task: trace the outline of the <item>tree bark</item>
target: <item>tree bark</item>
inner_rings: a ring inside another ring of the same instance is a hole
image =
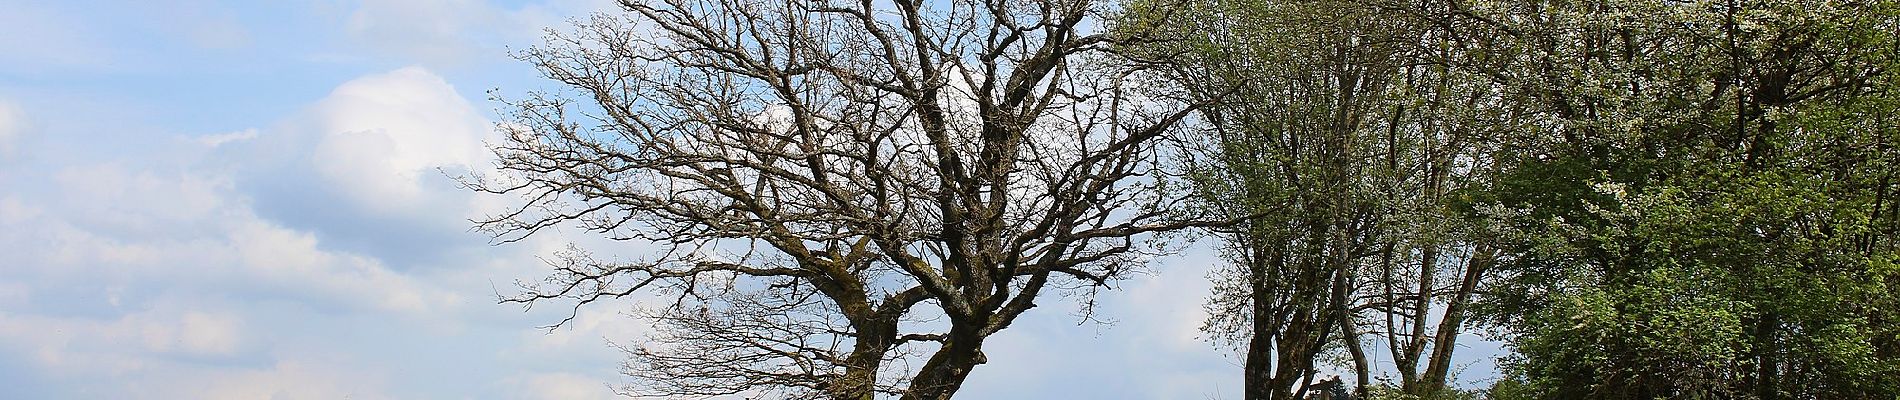
[[[1423,357],[1427,340],[1426,329],[1435,284],[1434,280],[1439,249],[1436,245],[1427,245],[1421,252],[1419,279],[1413,303],[1409,308],[1411,320],[1410,332],[1405,345],[1395,361],[1396,366],[1401,377],[1401,391],[1410,394],[1419,394],[1420,375],[1418,371],[1419,363]]]
[[[957,324],[943,340],[943,346],[925,363],[911,383],[908,390],[900,397],[904,400],[947,400],[959,389],[975,366],[986,363],[986,358],[980,350],[984,338],[979,329],[965,324]]]
[[[1274,289],[1271,285],[1273,272],[1261,262],[1260,255],[1255,255],[1252,259],[1249,275],[1251,294],[1252,332],[1244,362],[1244,395],[1247,400],[1273,399],[1273,371],[1275,344],[1278,322],[1274,315],[1272,305],[1277,303]]]
[[[1756,382],[1757,398],[1763,400],[1771,400],[1780,398],[1777,386],[1779,361],[1775,349],[1779,348],[1775,338],[1779,324],[1779,316],[1771,311],[1763,315],[1758,321],[1755,328],[1754,337],[1756,352],[1757,371]]]
[[[1474,249],[1457,291],[1449,301],[1445,312],[1437,329],[1426,371],[1421,380],[1420,395],[1431,395],[1447,387],[1450,367],[1457,337],[1460,333],[1465,315],[1465,310],[1485,273],[1495,261],[1495,249],[1481,245]]]
[[[875,321],[858,325],[859,335],[845,363],[845,372],[842,378],[832,382],[824,391],[827,397],[836,400],[872,400],[876,399],[878,372],[886,354],[895,344],[896,326],[895,321]]]
[[[1346,282],[1350,282],[1355,279],[1350,270],[1338,272],[1342,275],[1336,281],[1335,285],[1333,307],[1340,331],[1346,347],[1352,359],[1355,377],[1355,383],[1354,394],[1358,397],[1365,398],[1370,382],[1370,366],[1359,336],[1354,317],[1350,310],[1353,305],[1348,301],[1347,291],[1342,287]]]

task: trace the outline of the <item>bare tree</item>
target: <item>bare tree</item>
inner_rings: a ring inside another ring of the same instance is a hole
[[[624,15],[598,15],[520,55],[563,88],[512,101],[506,140],[495,146],[503,176],[470,182],[479,191],[525,196],[524,205],[479,224],[503,241],[518,240],[554,226],[572,225],[625,241],[657,244],[664,249],[629,262],[572,250],[551,263],[557,272],[505,301],[531,305],[551,301],[580,306],[643,293],[664,293],[673,301],[645,313],[659,326],[650,345],[629,346],[630,395],[679,396],[760,393],[799,398],[869,399],[888,394],[908,399],[947,399],[985,358],[981,346],[1052,291],[1087,293],[1110,284],[1166,248],[1156,236],[1211,223],[1177,218],[1169,178],[1158,167],[1157,140],[1199,107],[1145,82],[1149,73],[1113,54],[1118,43],[1142,38],[1138,29],[1108,29],[1106,5],[1084,0],[978,1],[623,0]]]

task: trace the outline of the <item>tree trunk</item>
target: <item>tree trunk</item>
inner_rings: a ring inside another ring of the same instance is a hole
[[[823,389],[827,397],[834,400],[874,400],[877,394],[876,387],[879,369],[882,364],[884,356],[895,340],[895,322],[887,323],[880,321],[858,327],[860,333],[851,353],[846,360],[846,370],[843,377]]]
[[[1369,375],[1370,366],[1356,327],[1354,317],[1350,310],[1351,306],[1344,285],[1356,278],[1349,270],[1339,271],[1340,277],[1336,280],[1333,295],[1333,307],[1346,348],[1352,358],[1355,376],[1355,383],[1354,394],[1358,397],[1362,398],[1366,396],[1370,380]]]
[[[1765,313],[1758,321],[1754,333],[1755,346],[1757,353],[1756,361],[1758,369],[1756,375],[1756,382],[1757,398],[1763,400],[1771,400],[1780,398],[1777,387],[1779,361],[1775,349],[1779,348],[1775,342],[1776,330],[1779,325],[1779,316],[1772,312]]]
[[[1495,261],[1495,252],[1488,246],[1481,245],[1474,250],[1461,281],[1458,290],[1449,301],[1445,312],[1437,329],[1426,371],[1420,382],[1420,391],[1416,394],[1427,395],[1433,394],[1447,387],[1452,355],[1455,349],[1456,339],[1461,331],[1465,310],[1483,275]]]
[[[1427,245],[1421,251],[1419,280],[1412,306],[1408,310],[1412,319],[1408,338],[1395,363],[1401,378],[1401,391],[1408,394],[1420,394],[1419,387],[1420,375],[1418,371],[1419,363],[1423,357],[1426,338],[1426,325],[1429,316],[1439,251],[1436,245]]]
[[[943,346],[923,365],[901,399],[906,400],[947,400],[959,389],[975,366],[988,362],[980,350],[984,338],[979,332],[979,328],[953,322],[953,327],[943,342]]]
[[[1252,332],[1244,362],[1244,398],[1248,400],[1264,400],[1273,398],[1273,368],[1276,332],[1276,321],[1272,319],[1273,290],[1269,286],[1269,274],[1256,256],[1249,275],[1251,294]]]

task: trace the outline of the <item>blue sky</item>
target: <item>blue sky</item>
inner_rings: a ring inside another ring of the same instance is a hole
[[[496,247],[466,222],[511,202],[458,190],[443,173],[485,167],[494,111],[486,92],[517,93],[543,85],[526,65],[506,57],[506,49],[532,45],[542,29],[611,5],[597,0],[38,1],[0,0],[0,394],[0,399],[459,399],[610,399],[622,358],[608,343],[637,341],[646,327],[624,315],[638,300],[585,308],[572,326],[551,332],[535,329],[561,318],[559,306],[528,310],[494,304],[495,290],[544,274],[538,257],[573,243],[602,252],[636,254],[641,246],[601,241],[579,232],[559,231]],[[1197,338],[1211,253],[1199,247],[1106,294],[1098,316],[1115,323],[1081,322],[1071,301],[1050,301],[988,344],[991,363],[976,370],[962,398],[1238,399],[1238,360]]]

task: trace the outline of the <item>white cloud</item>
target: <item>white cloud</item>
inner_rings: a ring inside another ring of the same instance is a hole
[[[258,135],[257,129],[246,129],[244,130],[212,135],[199,136],[195,140],[208,147],[216,147],[228,143],[255,139]]]
[[[1153,343],[1174,352],[1193,352],[1207,349],[1209,345],[1203,338],[1200,328],[1208,316],[1202,305],[1213,287],[1206,275],[1218,261],[1211,249],[1203,245],[1188,255],[1167,259],[1157,274],[1142,276],[1131,281],[1115,296],[1126,299],[1125,309],[1117,312],[1140,323],[1126,324],[1125,329],[1137,330]]]
[[[253,399],[392,399],[382,393],[386,384],[371,368],[347,368],[342,361],[294,354],[262,366],[204,364],[191,361],[195,357],[228,357],[246,345],[241,321],[232,315],[197,312],[149,312],[129,315],[115,320],[101,320],[0,314],[0,354],[21,354],[31,360],[41,378],[70,385],[88,385],[81,392],[97,398]]]
[[[538,278],[548,271],[531,256],[567,243],[556,231],[507,248],[486,247],[479,237],[461,244],[470,210],[508,200],[452,189],[435,169],[487,165],[489,121],[452,86],[428,69],[413,67],[353,79],[296,112],[247,129],[231,131],[227,121],[176,121],[211,114],[162,111],[100,119],[92,108],[0,100],[0,146],[17,153],[25,135],[36,157],[0,166],[0,372],[0,386],[26,381],[28,387],[0,389],[1,397],[66,398],[439,398],[508,396],[561,398],[604,397],[621,356],[604,345],[606,337],[625,338],[645,328],[608,306],[587,308],[574,327],[547,336],[533,327],[559,320],[563,307],[541,307],[527,313],[488,302],[492,289],[508,293],[512,278]],[[0,37],[50,37],[46,44],[0,40],[0,62],[52,53],[62,44],[85,45],[94,32],[161,43],[157,51],[142,41],[92,51],[77,45],[71,60],[32,60],[27,67],[0,66],[0,72],[40,70],[118,55],[149,54],[157,65],[191,47],[244,47],[242,24],[179,32],[155,22],[116,24],[104,18],[29,4],[0,15]],[[75,104],[102,101],[149,108],[150,95],[106,90],[71,92]],[[67,14],[92,21],[28,35],[4,35],[55,22],[77,22]],[[527,5],[506,18],[522,21],[538,10],[565,6]],[[301,91],[261,87],[257,99]],[[127,6],[112,14],[166,16]],[[395,243],[384,248],[346,244],[364,239]],[[226,107],[193,101],[158,108]],[[429,20],[396,18],[378,24],[429,24]],[[446,255],[403,259],[427,247]],[[485,30],[484,23],[456,23],[463,29]],[[38,16],[52,22],[8,25]],[[31,124],[17,105],[31,105]],[[410,241],[411,232],[440,237]],[[436,6],[471,3],[439,0]],[[205,18],[223,18],[212,8]]]
[[[181,395],[173,398],[226,399],[234,400],[247,399],[296,400],[359,399],[366,400],[394,398],[384,393],[385,380],[342,366],[318,364],[300,361],[286,361],[273,365],[270,369],[256,370],[228,371],[208,375],[202,391],[182,390]],[[182,389],[191,387],[184,385],[176,385]]]
[[[348,254],[337,254],[319,249],[317,240],[311,234],[285,229],[266,222],[253,220],[236,227],[229,236],[231,249],[242,259],[241,265],[262,281],[313,291],[328,299],[383,310],[422,314],[460,303],[461,297],[430,287],[407,276],[393,272],[376,259]]]
[[[175,329],[160,329],[156,337],[148,337],[148,340],[156,339],[162,349],[168,350],[174,348],[193,354],[220,355],[234,354],[241,343],[240,321],[236,316],[212,314],[193,311],[184,313]]]
[[[510,351],[522,356],[532,354],[583,354],[602,351],[609,348],[610,343],[631,343],[653,332],[649,324],[613,307],[583,307],[576,314],[574,320],[560,328],[550,331],[538,329],[521,333],[522,348]],[[665,299],[649,295],[637,301],[653,304],[664,303]]]
[[[378,362],[314,361],[295,353],[360,351],[359,345],[298,332],[280,322],[324,318],[321,314],[280,317],[259,310],[339,313],[370,316],[366,320],[434,326],[434,321],[468,318],[461,293],[395,270],[376,258],[325,249],[312,234],[287,228],[256,215],[227,178],[200,171],[133,170],[124,166],[105,164],[63,168],[46,179],[50,184],[0,196],[0,326],[0,360],[0,365],[30,369],[51,388],[87,382],[107,382],[72,393],[81,398],[327,399],[338,398],[384,398],[372,367]],[[252,302],[274,302],[275,306],[259,308]],[[251,321],[261,318],[275,323],[259,326]]]
[[[581,400],[594,399],[605,400],[618,398],[609,383],[599,377],[568,373],[536,373],[509,379],[517,387],[515,398],[534,400]]]
[[[340,86],[310,109],[308,118],[319,136],[311,157],[316,172],[334,188],[362,207],[381,212],[412,211],[428,203],[430,195],[421,184],[423,179],[439,178],[437,167],[462,167],[483,164],[488,154],[482,141],[491,135],[491,125],[453,87],[429,71],[417,66],[355,79]],[[467,193],[453,193],[458,197],[466,197]]]
[[[241,318],[228,313],[169,309],[127,314],[114,319],[91,319],[80,317],[57,317],[0,313],[0,338],[6,339],[0,349],[32,355],[39,365],[62,372],[103,371],[109,374],[121,374],[152,369],[162,362],[164,356],[216,357],[234,355],[246,343]]]
[[[1064,305],[1051,298],[1048,305],[1030,311],[1024,318],[985,342],[990,362],[973,372],[962,393],[973,398],[1046,398],[1205,399],[1234,398],[1240,382],[1240,364],[1198,338],[1198,329],[1205,315],[1199,307],[1210,286],[1203,277],[1216,259],[1208,246],[1191,246],[1183,256],[1157,259],[1156,274],[1140,276],[1117,285],[1117,289],[1097,293],[1094,317],[1111,321],[1108,325],[1080,321],[1076,315],[1063,312]]]
[[[161,238],[165,234],[176,234],[180,228],[209,222],[240,205],[227,198],[231,182],[221,177],[192,174],[161,174],[151,171],[133,172],[124,166],[113,164],[96,164],[65,168],[53,174],[54,188],[63,199],[54,204],[67,211],[66,220],[96,230]]]
[[[134,282],[162,281],[177,286],[257,290],[290,295],[310,301],[392,312],[423,314],[461,305],[463,297],[394,271],[375,258],[324,250],[313,235],[283,227],[256,215],[232,187],[229,179],[183,173],[174,175],[129,171],[111,164],[68,168],[54,175],[59,185],[46,195],[53,201],[36,204],[12,196],[0,201],[0,248],[11,249],[20,267],[0,275],[32,274],[33,278],[61,281]]]
[[[562,307],[542,307],[528,313],[483,301],[513,278],[536,278],[547,272],[533,256],[567,244],[556,232],[506,248],[486,247],[479,236],[414,242],[437,247],[445,257],[403,260],[404,254],[429,250],[398,243],[388,253],[337,245],[365,232],[442,225],[460,233],[472,208],[500,200],[452,188],[435,169],[488,164],[481,138],[489,133],[488,122],[446,82],[423,68],[408,68],[356,78],[268,128],[174,138],[163,147],[138,147],[130,155],[44,157],[7,177],[0,198],[0,352],[0,371],[27,371],[43,394],[88,382],[108,382],[62,393],[74,398],[370,398],[387,395],[375,377],[403,377],[403,395],[509,393],[556,396],[603,394],[621,357],[606,346],[607,338],[630,340],[645,327],[608,307],[589,307],[571,328],[547,335],[533,327],[559,320]],[[48,148],[85,148],[85,135],[47,135]],[[449,382],[461,375],[485,384],[475,388]],[[315,214],[320,226],[299,225],[300,214]]]

